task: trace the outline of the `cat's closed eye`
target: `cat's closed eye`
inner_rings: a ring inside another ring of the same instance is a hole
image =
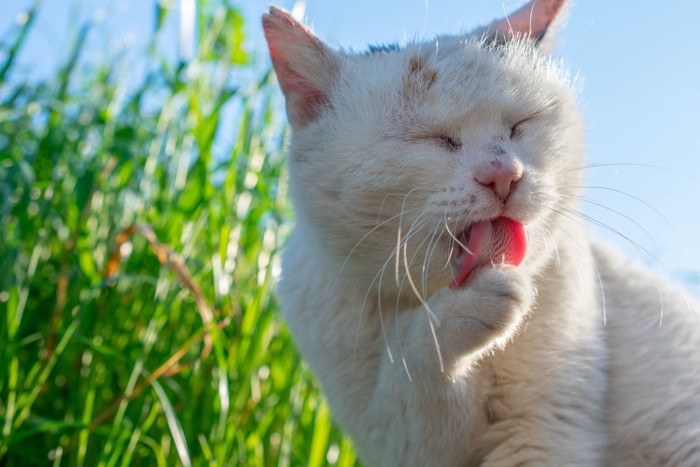
[[[450,136],[445,134],[439,134],[434,136],[434,138],[438,143],[449,151],[456,151],[462,148],[462,143],[459,138]]]
[[[516,123],[511,126],[510,133],[510,140],[516,139],[522,136],[523,132],[523,128],[524,124],[532,120],[535,116],[531,116],[520,120]]]

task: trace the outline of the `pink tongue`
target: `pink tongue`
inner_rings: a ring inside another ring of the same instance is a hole
[[[520,265],[524,258],[526,252],[527,244],[524,225],[521,223],[506,217],[500,217],[493,220],[477,222],[472,225],[471,232],[467,246],[468,250],[464,252],[464,261],[458,274],[450,285],[450,288],[455,289],[461,286],[473,270],[478,266],[492,264],[507,264],[515,266]]]

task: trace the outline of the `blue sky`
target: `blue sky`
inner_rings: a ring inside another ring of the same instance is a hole
[[[681,278],[700,268],[700,41],[696,38],[700,3],[694,0],[658,2],[575,0],[555,54],[562,59],[583,84],[579,99],[586,122],[589,163],[603,165],[587,172],[587,186],[595,187],[585,193],[594,203],[584,203],[584,211],[628,239],[597,226],[590,227],[600,236],[620,246],[639,261],[653,264],[661,274]],[[522,0],[358,0],[348,1],[306,0],[306,17],[316,33],[331,45],[364,49],[367,44],[389,43],[469,30],[518,7]],[[93,54],[103,56],[120,47],[137,47],[148,36],[153,24],[153,3],[149,0],[51,0],[44,2],[44,10],[24,52],[25,70],[35,76],[45,76],[53,72],[56,61],[66,56],[68,43],[82,19],[96,15],[105,17],[91,37]],[[248,19],[249,46],[264,53],[259,17],[271,2],[259,0],[239,1]],[[32,2],[24,0],[4,0],[0,17],[0,33],[4,33],[20,11]],[[275,4],[291,9],[293,1],[282,0]]]

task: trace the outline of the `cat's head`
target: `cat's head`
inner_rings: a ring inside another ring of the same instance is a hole
[[[564,70],[547,56],[553,22],[560,16],[563,0],[541,0],[529,3],[510,16],[469,33],[400,47],[372,48],[368,53],[351,53],[333,50],[281,9],[273,8],[262,18],[273,64],[285,97],[292,135],[289,157],[290,183],[299,225],[327,258],[336,263],[346,277],[388,294],[430,294],[452,282],[460,269],[474,223],[507,217],[525,225],[528,245],[522,268],[533,272],[552,249],[548,241],[558,234],[553,226],[574,207],[583,155],[581,123]]]

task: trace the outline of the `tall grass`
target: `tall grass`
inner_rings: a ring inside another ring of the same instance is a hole
[[[252,80],[234,77],[255,76],[256,63],[243,48],[243,19],[236,7],[200,1],[197,54],[185,64],[169,58],[160,49],[162,25],[174,20],[161,2],[154,2],[158,19],[150,44],[140,57],[147,65],[144,73],[112,56],[99,63],[83,60],[84,45],[91,32],[89,24],[80,31],[68,59],[52,79],[37,82],[25,80],[16,64],[38,11],[35,6],[0,46],[0,286],[0,462],[4,465],[291,465],[354,464],[354,453],[331,422],[329,412],[278,316],[272,289],[279,252],[289,228],[290,214],[286,194],[282,148],[284,137],[275,85],[269,73]]]

